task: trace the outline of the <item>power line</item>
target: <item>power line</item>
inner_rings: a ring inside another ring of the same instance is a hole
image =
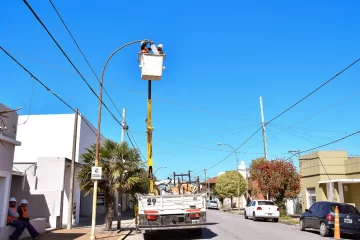
[[[123,127],[122,123],[119,121],[106,105],[103,101],[101,101],[99,97],[94,90],[90,85],[71,60],[50,32],[40,18],[28,3],[26,0],[23,0],[23,1],[29,9],[51,38],[75,70],[86,84],[91,91],[98,99],[111,115],[118,124],[122,127]],[[83,52],[77,43],[75,39],[68,28],[57,10],[53,4],[50,0],[51,5],[52,5],[62,22],[73,40],[84,58],[88,65],[91,69],[98,81],[101,83],[95,72],[88,61]],[[107,92],[105,91],[107,95],[111,101],[114,105],[117,111],[120,113],[120,112]],[[131,142],[133,147],[135,148],[135,145]]]
[[[101,82],[99,78],[82,50],[65,22],[61,16],[59,12],[53,3],[52,0],[49,0],[49,1],[56,13],[59,18],[63,24],[81,54],[94,75],[100,84],[101,84]],[[122,114],[111,97],[110,96],[104,86],[103,85],[103,89],[105,93],[123,120],[126,126],[129,126],[127,122],[123,117]],[[133,142],[134,141],[137,148],[141,155],[142,155],[141,151],[136,142],[135,138],[133,138]],[[133,147],[135,148],[134,144],[133,144],[130,136],[128,134],[128,137]]]
[[[52,94],[59,100],[69,108],[76,113],[76,110],[71,106],[57,94],[54,92],[48,87],[40,80],[35,76],[26,68],[11,55],[1,46],[0,45],[0,49],[15,62],[25,71],[35,80],[49,92]],[[92,128],[85,118],[82,117],[82,118],[87,125],[94,134],[97,135],[97,134]],[[101,137],[100,135],[100,139],[101,141]],[[82,116],[81,113],[80,115]]]
[[[360,61],[360,58],[359,58],[353,62],[349,65],[347,66],[334,76],[322,84],[314,90],[286,109],[276,116],[266,123],[264,124],[267,125],[269,124],[290,110],[313,94],[326,85],[343,73],[350,68]],[[236,151],[245,144],[262,129],[262,126],[261,126],[248,138],[237,148],[234,150]],[[207,169],[208,170],[216,166],[227,159],[229,157],[233,154],[233,152],[231,153],[223,159],[214,165]],[[353,135],[349,135],[347,136],[351,136]]]

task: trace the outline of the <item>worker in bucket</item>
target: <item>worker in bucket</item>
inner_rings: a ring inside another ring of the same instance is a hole
[[[157,49],[159,53],[159,54],[163,54],[163,44],[159,44],[157,45]]]
[[[18,219],[19,215],[17,211],[16,206],[17,200],[13,197],[9,199],[9,205],[8,210],[7,221],[6,225],[10,225],[9,226],[15,227],[15,229],[13,233],[9,237],[10,240],[16,240],[20,237],[23,232],[25,228],[25,226],[23,222],[19,220]]]
[[[22,221],[24,224],[25,228],[26,228],[33,239],[37,239],[43,235],[43,234],[38,233],[36,229],[34,228],[30,222],[30,217],[29,219],[27,208],[28,202],[26,199],[22,199],[18,208],[17,211],[19,215],[18,220]]]
[[[143,41],[142,40],[140,49],[141,53],[149,53],[151,50],[151,48],[148,48],[147,45],[149,42],[147,41]]]

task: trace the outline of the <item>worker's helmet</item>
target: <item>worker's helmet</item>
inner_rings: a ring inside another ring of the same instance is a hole
[[[146,41],[141,41],[141,45],[143,45],[145,42]]]
[[[163,48],[163,44],[158,44],[157,47],[159,48]]]
[[[21,204],[28,204],[28,201],[26,199],[22,199],[20,203]]]
[[[13,197],[9,199],[9,202],[16,202],[17,200]]]

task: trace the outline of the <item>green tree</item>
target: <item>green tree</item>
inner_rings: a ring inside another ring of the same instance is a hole
[[[136,149],[130,148],[126,142],[120,143],[110,140],[106,140],[101,143],[99,154],[99,164],[102,168],[102,180],[99,180],[98,187],[98,191],[104,192],[105,208],[105,229],[110,231],[114,217],[114,203],[116,191],[121,195],[130,191],[132,187],[140,183],[142,179],[141,172],[141,164],[139,152]],[[95,156],[95,145],[92,145],[90,148],[86,149],[85,153],[81,155],[84,164],[82,166],[78,174],[79,183],[80,189],[84,191],[85,195],[87,195],[93,191],[93,182],[91,179],[91,167],[94,166]]]
[[[232,198],[236,196],[240,196],[245,194],[247,189],[247,185],[246,181],[242,175],[239,172],[235,171],[228,171],[218,177],[217,180],[214,190],[218,195],[220,199],[231,198],[231,208],[232,206]]]
[[[258,159],[250,165],[251,178],[256,181],[257,181],[259,190],[264,194],[269,194],[269,198],[273,198],[277,205],[282,209],[282,213],[286,214],[285,200],[291,199],[295,199],[299,194],[301,189],[300,182],[300,176],[296,170],[296,168],[292,162],[287,161],[283,159],[277,159],[269,161],[258,161]]]

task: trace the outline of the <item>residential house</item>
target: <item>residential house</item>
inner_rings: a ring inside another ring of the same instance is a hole
[[[12,170],[15,148],[16,146],[20,146],[22,143],[16,140],[17,136],[17,127],[18,115],[16,111],[3,114],[0,118],[0,194],[0,228],[6,226],[6,219],[9,201],[12,175]],[[4,105],[0,103],[0,112],[7,111],[12,110]]]
[[[347,151],[318,151],[300,157],[301,190],[302,202],[302,210],[308,209],[313,204],[318,201],[333,201],[352,204],[359,209],[360,207],[360,157],[348,157]]]
[[[14,165],[13,170],[17,172],[17,176],[13,176],[14,183],[11,189],[11,193],[18,198],[27,198],[30,202],[30,209],[32,216],[39,217],[45,217],[48,221],[48,227],[58,227],[65,226],[67,223],[70,176],[70,165],[72,157],[72,150],[74,130],[75,114],[51,114],[47,115],[24,115],[19,117],[18,122],[18,139],[23,142],[22,147],[15,150]],[[75,157],[76,166],[75,171],[77,172],[82,162],[80,156],[90,146],[96,142],[96,130],[92,124],[83,116],[79,115],[77,125]],[[81,217],[89,217],[92,213],[92,194],[86,196],[80,191],[75,172],[74,195],[73,202],[74,224],[79,223]],[[99,214],[105,212],[104,207],[101,203],[97,209]],[[43,196],[43,199],[38,199],[39,194]],[[101,139],[106,139],[102,135]]]

